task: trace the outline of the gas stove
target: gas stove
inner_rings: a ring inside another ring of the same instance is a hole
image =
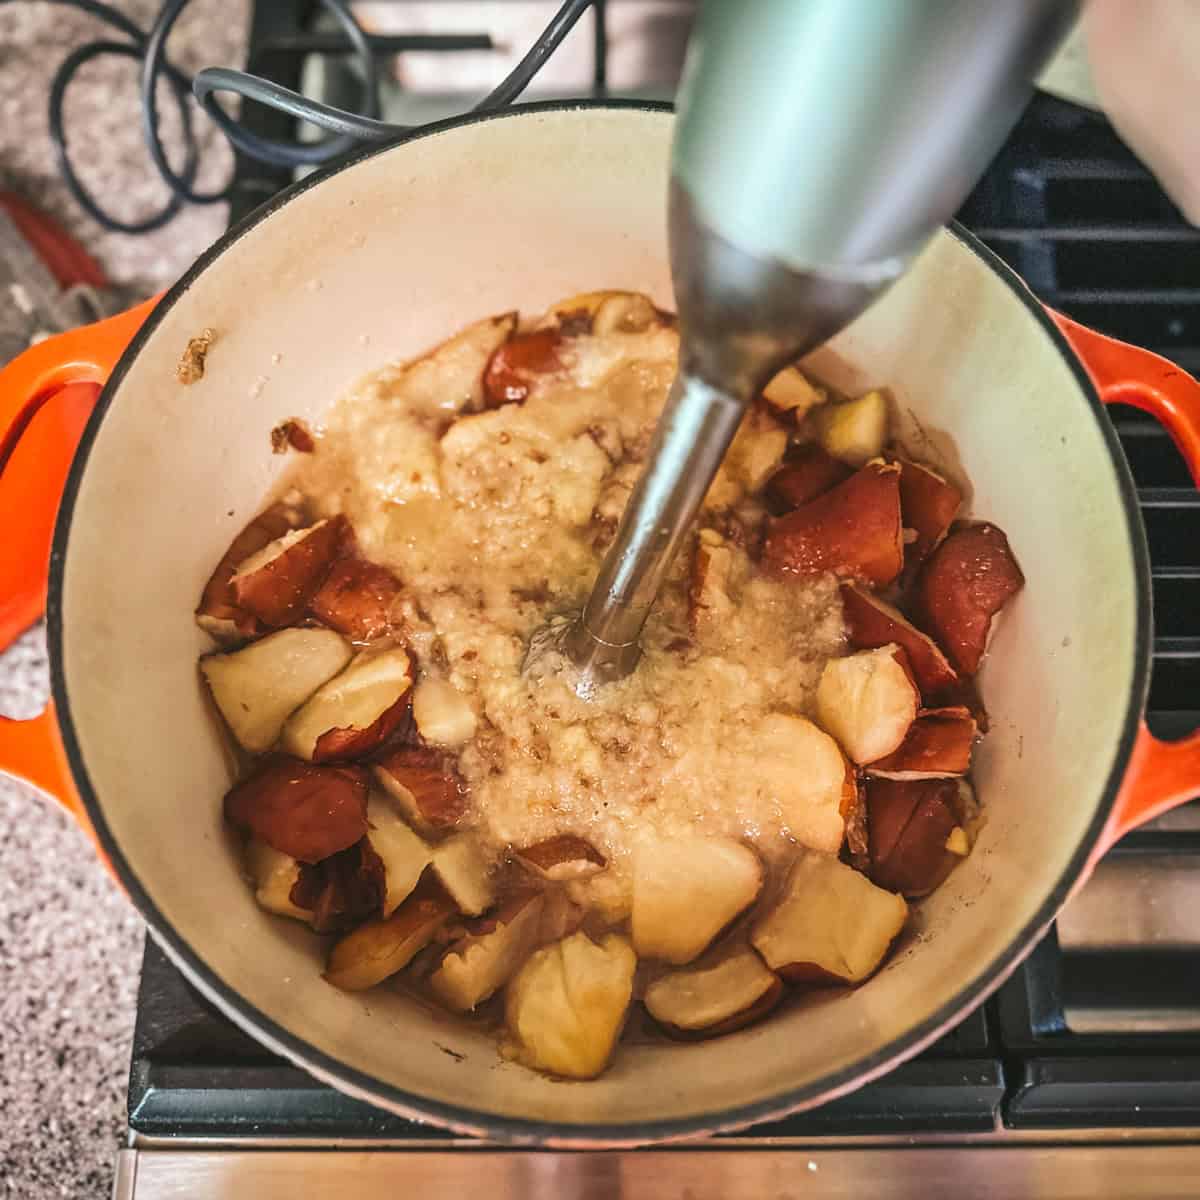
[[[1200,807],[1192,804],[1127,838],[1109,854],[1042,943],[993,998],[923,1054],[885,1077],[816,1111],[683,1147],[616,1153],[508,1151],[393,1116],[339,1093],[265,1051],[201,1000],[151,942],[145,948],[129,1091],[129,1147],[119,1155],[117,1197],[346,1196],[364,1200],[406,1192],[432,1200],[485,1186],[496,1196],[862,1196],[1194,1196],[1200,1186]],[[1200,232],[1188,226],[1098,112],[1039,94],[961,213],[960,220],[1020,272],[1044,301],[1105,332],[1151,348],[1198,372],[1200,363]],[[1147,719],[1160,737],[1184,734],[1200,723],[1200,498],[1165,431],[1134,411],[1111,411],[1137,483],[1154,569],[1155,664]],[[389,63],[383,115],[399,121],[429,120],[459,110],[494,83],[554,6],[539,0],[484,3],[393,1],[362,4],[357,11]],[[537,95],[671,96],[690,10],[687,0],[608,0],[563,43],[559,65]],[[353,60],[303,3],[263,1],[253,9],[249,69],[338,104],[355,103]],[[292,178],[289,174],[241,160],[231,202],[235,221]],[[288,118],[254,109],[246,122],[265,136],[294,137]]]

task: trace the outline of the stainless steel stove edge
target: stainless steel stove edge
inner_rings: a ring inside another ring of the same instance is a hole
[[[1105,1197],[1154,1200],[1192,1200],[1200,1182],[1200,1131],[1192,1129],[1182,1138],[1155,1144],[1142,1130],[1134,1141],[1101,1140],[1064,1144],[1060,1141],[998,1138],[941,1145],[758,1145],[754,1154],[727,1154],[725,1149],[746,1149],[734,1139],[717,1147],[587,1153],[508,1151],[482,1147],[468,1153],[452,1150],[339,1149],[322,1152],[300,1149],[128,1149],[120,1153],[113,1200],[160,1200],[182,1196],[197,1200],[252,1196],[257,1200],[331,1200],[351,1195],[357,1200],[385,1200],[404,1193],[428,1200],[458,1200],[485,1181],[492,1200],[519,1200],[545,1195],[561,1200],[725,1200],[741,1197],[784,1200],[801,1193],[812,1200],[878,1195],[883,1200],[935,1200],[939,1198],[1093,1200]]]

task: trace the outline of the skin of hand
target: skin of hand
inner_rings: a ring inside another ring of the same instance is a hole
[[[1082,15],[1089,61],[1100,100],[1117,130],[1155,175],[1189,222],[1200,225],[1200,122],[1195,118],[1200,109],[1200,0],[1088,0]]]

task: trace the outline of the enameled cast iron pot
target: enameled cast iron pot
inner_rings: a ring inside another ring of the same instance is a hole
[[[1163,359],[1107,339],[1043,310],[1018,280],[959,229],[942,232],[900,284],[817,358],[816,369],[847,390],[889,384],[916,447],[958,462],[973,486],[972,510],[1004,527],[1029,582],[1001,620],[981,682],[994,727],[977,755],[977,784],[989,815],[975,852],[916,913],[916,931],[878,976],[852,995],[827,994],[758,1026],[706,1044],[626,1046],[601,1080],[559,1083],[499,1060],[492,1037],[431,1015],[396,993],[343,994],[323,982],[311,933],[258,910],[220,816],[230,775],[219,729],[199,689],[195,661],[207,645],[191,615],[205,577],[286,464],[269,452],[268,431],[284,415],[319,421],[331,402],[360,374],[426,347],[475,318],[519,305],[529,313],[573,292],[603,287],[641,289],[670,304],[664,230],[670,114],[641,106],[536,106],[449,122],[290,189],[221,240],[157,303],[37,345],[3,371],[0,395],[0,579],[9,581],[0,641],[36,615],[46,532],[73,449],[68,410],[93,396],[78,384],[104,384],[65,481],[50,561],[48,613],[54,704],[34,721],[0,723],[0,764],[73,808],[172,959],[205,995],[261,1042],[341,1089],[395,1112],[513,1143],[609,1146],[708,1133],[820,1104],[877,1076],[918,1051],[992,991],[1030,948],[1102,852],[1127,829],[1200,791],[1200,736],[1165,745],[1148,735],[1142,720],[1150,660],[1151,602],[1146,543],[1127,466],[1102,405],[1115,399],[1148,409],[1167,426],[1195,473],[1200,466],[1200,385]],[[175,369],[188,340],[208,327],[216,333],[202,381],[182,386]]]

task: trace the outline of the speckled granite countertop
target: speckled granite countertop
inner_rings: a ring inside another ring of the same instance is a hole
[[[12,781],[0,778],[0,1088],[4,1114],[0,1121],[0,1176],[7,1195],[25,1200],[47,1197],[105,1197],[110,1187],[114,1155],[123,1134],[125,1091],[142,936],[141,920],[108,878],[84,837],[65,812]],[[45,688],[45,645],[40,630],[24,638],[0,662],[0,710],[24,717],[37,711]]]
[[[124,1135],[126,1086],[142,938],[142,922],[97,862],[86,840],[62,811],[13,781],[0,777],[0,1193],[18,1200],[64,1197],[96,1199],[109,1196],[115,1154]],[[97,256],[112,280],[148,293],[173,280],[225,226],[224,206],[188,209],[163,229],[145,237],[105,233],[78,209],[58,177],[47,132],[46,109],[50,78],[67,51],[87,40],[114,37],[108,27],[63,5],[20,0],[0,7],[0,188],[15,190],[54,215]],[[163,187],[148,168],[139,135],[135,64],[128,58],[106,58],[85,67],[68,94],[66,127],[82,176],[124,216],[162,203]],[[169,43],[173,60],[184,69],[240,63],[248,0],[195,0]],[[34,629],[0,659],[0,714],[26,717],[38,711],[47,688],[44,637]],[[220,180],[230,161],[218,135],[207,128],[201,142],[208,146],[201,179],[207,186]],[[159,6],[155,0],[112,0],[118,8],[145,29]]]

